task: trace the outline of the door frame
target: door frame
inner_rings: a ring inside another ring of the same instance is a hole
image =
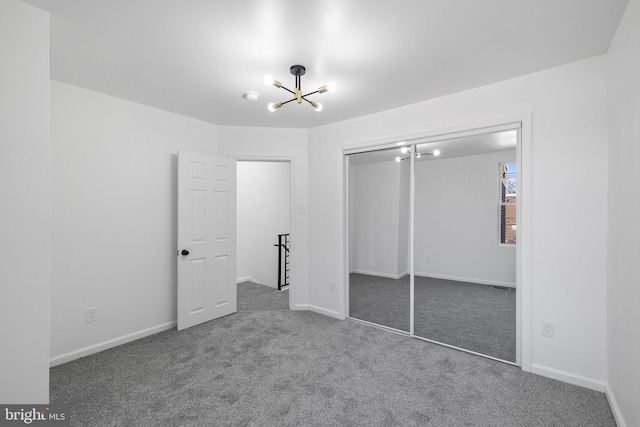
[[[531,180],[532,151],[531,146],[531,112],[518,115],[484,122],[422,132],[415,134],[390,137],[386,139],[343,144],[339,149],[342,165],[342,216],[343,284],[339,306],[341,319],[349,317],[349,208],[349,168],[347,155],[356,153],[427,142],[433,142],[473,135],[511,129],[519,126],[516,159],[518,171],[518,195],[517,204],[518,243],[516,249],[516,364],[524,371],[531,372],[531,206],[532,201],[531,194],[532,185]],[[414,178],[412,174],[410,200],[414,200]],[[413,254],[414,239],[413,232],[410,237],[410,254]],[[413,213],[410,213],[410,226],[413,230]],[[410,335],[414,336],[412,327]],[[410,266],[413,274],[413,265]]]
[[[294,310],[298,287],[296,281],[298,277],[297,272],[297,261],[298,251],[295,250],[298,243],[295,217],[296,213],[295,206],[295,158],[290,156],[266,156],[256,155],[234,154],[229,154],[228,157],[239,162],[285,162],[289,163],[290,188],[289,207],[290,212],[289,221],[290,247],[293,248],[290,256],[291,260],[291,264],[290,272],[292,281],[289,285],[289,297],[288,306],[289,310]]]

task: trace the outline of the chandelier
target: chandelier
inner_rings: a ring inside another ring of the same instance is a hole
[[[265,84],[269,86],[273,85],[274,86],[285,90],[293,94],[293,98],[283,102],[271,103],[268,106],[269,111],[273,112],[277,109],[290,102],[295,101],[300,105],[304,100],[308,103],[317,111],[321,111],[323,107],[322,104],[307,99],[308,96],[318,93],[331,92],[336,90],[336,82],[330,82],[326,85],[321,87],[314,91],[303,95],[301,88],[301,78],[306,72],[305,66],[299,65],[292,65],[290,68],[290,73],[295,76],[295,89],[291,90],[283,86],[280,82],[276,80],[270,75],[265,75],[264,80]]]

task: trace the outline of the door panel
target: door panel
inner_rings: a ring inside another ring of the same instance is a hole
[[[410,332],[410,320],[409,234],[410,153],[399,148],[355,154],[349,156],[349,287],[349,316],[355,319],[373,323],[404,332]]]
[[[511,130],[500,132],[417,145],[417,152],[422,154],[415,162],[415,237],[414,332],[415,336],[514,363],[516,362],[516,246],[500,244],[500,165],[505,162],[515,162],[516,156],[517,132]]]
[[[185,151],[179,151],[178,157],[178,331],[237,311],[235,274],[236,244],[235,160]]]

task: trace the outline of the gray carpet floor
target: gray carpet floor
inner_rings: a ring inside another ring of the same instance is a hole
[[[516,291],[501,289],[479,284],[421,277],[415,277],[415,314],[414,335],[451,345],[512,362],[516,362]],[[367,275],[352,273],[350,277],[349,290],[349,303],[350,317],[409,332],[409,275],[397,280]]]
[[[51,403],[69,403],[71,424],[75,426],[511,426],[616,426],[604,394],[523,372],[516,367],[350,321],[339,321],[316,313],[286,310],[286,294],[250,283],[238,285],[239,312],[180,332],[170,330],[53,368],[50,377]],[[252,299],[265,297],[263,307]]]

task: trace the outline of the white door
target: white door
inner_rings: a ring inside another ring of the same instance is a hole
[[[236,289],[236,160],[185,151],[178,151],[178,234],[177,269],[178,283],[177,298],[178,304],[177,329],[181,330],[207,321],[237,312]]]

